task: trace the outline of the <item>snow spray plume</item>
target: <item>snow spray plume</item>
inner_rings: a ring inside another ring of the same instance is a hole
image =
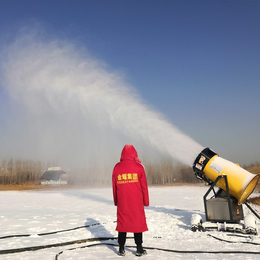
[[[173,158],[178,160],[190,166],[203,147],[184,134],[174,126],[165,120],[163,116],[149,108],[138,96],[134,88],[125,82],[123,78],[119,73],[113,72],[103,63],[93,58],[84,50],[80,49],[65,41],[51,40],[41,40],[39,36],[35,37],[28,34],[20,37],[5,50],[5,56],[1,63],[2,84],[14,99],[26,109],[21,112],[27,125],[17,133],[28,144],[21,149],[23,153],[30,148],[35,154],[56,156],[61,153],[64,160],[88,160],[103,161],[102,150],[108,155],[113,151],[117,141],[120,151],[125,143],[134,142],[134,143],[143,142],[164,154],[168,154]],[[34,140],[30,146],[28,140]],[[116,158],[120,156],[117,149]],[[19,142],[13,137],[16,142],[16,148]]]

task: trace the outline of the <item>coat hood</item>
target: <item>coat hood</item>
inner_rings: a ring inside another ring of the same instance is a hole
[[[142,162],[138,159],[138,155],[136,150],[133,145],[125,145],[123,149],[121,154],[121,158],[120,161],[122,161],[126,159],[130,159],[135,161],[139,163],[140,163]]]

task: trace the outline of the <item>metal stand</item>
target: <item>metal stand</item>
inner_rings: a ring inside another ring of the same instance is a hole
[[[243,214],[243,210],[241,205],[238,205],[236,198],[235,198],[230,195],[227,176],[225,175],[219,175],[216,179],[211,185],[211,186],[203,198],[204,200],[204,204],[206,219],[208,221],[223,222],[227,222],[234,223],[239,221],[244,218]],[[226,187],[226,191],[223,190],[219,188],[219,189],[216,193],[215,189],[214,189],[217,183],[221,178],[224,178]],[[214,196],[211,198],[207,200],[207,197],[212,190],[214,192]]]

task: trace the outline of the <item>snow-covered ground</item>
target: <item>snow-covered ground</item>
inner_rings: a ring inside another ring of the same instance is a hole
[[[75,190],[21,191],[0,191],[0,251],[4,250],[53,244],[96,237],[116,237],[116,208],[113,204],[112,192],[111,188],[91,188]],[[146,214],[149,231],[144,233],[144,247],[149,247],[167,249],[179,251],[207,251],[208,253],[197,252],[199,253],[170,252],[151,249],[147,249],[147,259],[225,259],[231,260],[246,259],[259,259],[259,254],[250,254],[250,252],[260,252],[260,235],[236,235],[226,232],[215,231],[195,232],[190,231],[190,222],[192,214],[197,213],[205,219],[204,215],[203,196],[209,187],[203,186],[172,186],[170,187],[149,187],[150,206],[146,208]],[[0,259],[7,260],[19,260],[23,259],[30,260],[38,259],[43,260],[55,259],[56,255],[61,252],[57,259],[61,260],[100,259],[121,259],[117,254],[118,247],[117,240],[99,241],[43,249],[35,251],[31,251],[9,254],[0,254]],[[126,243],[126,256],[122,259],[136,259],[133,239],[129,238]],[[37,234],[76,228],[81,227],[79,229],[41,236]],[[112,243],[116,246],[100,245],[89,247],[84,246],[103,242]],[[2,238],[3,236],[30,234],[30,236],[24,237]],[[208,235],[211,234],[218,238],[234,242],[224,242]],[[82,228],[82,226],[89,225],[97,223],[101,224]],[[231,253],[210,253],[210,252],[226,251]],[[260,223],[257,219],[257,226],[260,231]],[[241,251],[248,252],[241,255]],[[245,215],[247,211],[244,206]],[[132,237],[132,233],[127,236]]]

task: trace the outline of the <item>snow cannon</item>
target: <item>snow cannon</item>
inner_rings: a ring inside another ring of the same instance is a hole
[[[202,179],[210,184],[214,182],[219,176],[226,175],[228,179],[229,190],[230,194],[238,200],[238,205],[244,204],[244,202],[254,190],[257,184],[259,179],[259,175],[251,173],[242,168],[237,164],[235,164],[218,156],[219,155],[208,148],[205,148],[196,158],[193,166],[193,170],[198,178]],[[217,182],[217,186],[218,186],[225,191],[227,191],[226,183],[223,177]]]
[[[207,227],[217,227],[218,229],[222,228],[232,230],[242,230],[251,234],[257,234],[256,223],[252,223],[252,218],[249,214],[247,221],[244,217],[242,204],[244,204],[259,218],[258,214],[247,204],[246,200],[254,190],[259,180],[259,175],[251,173],[240,167],[240,166],[222,158],[217,153],[206,147],[196,158],[193,165],[193,170],[196,177],[211,186],[204,196],[204,204],[206,219],[207,221],[216,222],[218,225],[209,225],[205,223],[202,224],[202,218],[198,215],[192,216],[191,223],[193,231],[205,229]],[[241,223],[237,225],[227,225],[227,223]],[[212,198],[208,199],[207,198],[209,194],[213,194]],[[221,221],[225,224],[220,225]],[[218,187],[218,191],[214,189]],[[244,223],[240,222],[244,219]],[[250,223],[249,227],[246,223]]]

